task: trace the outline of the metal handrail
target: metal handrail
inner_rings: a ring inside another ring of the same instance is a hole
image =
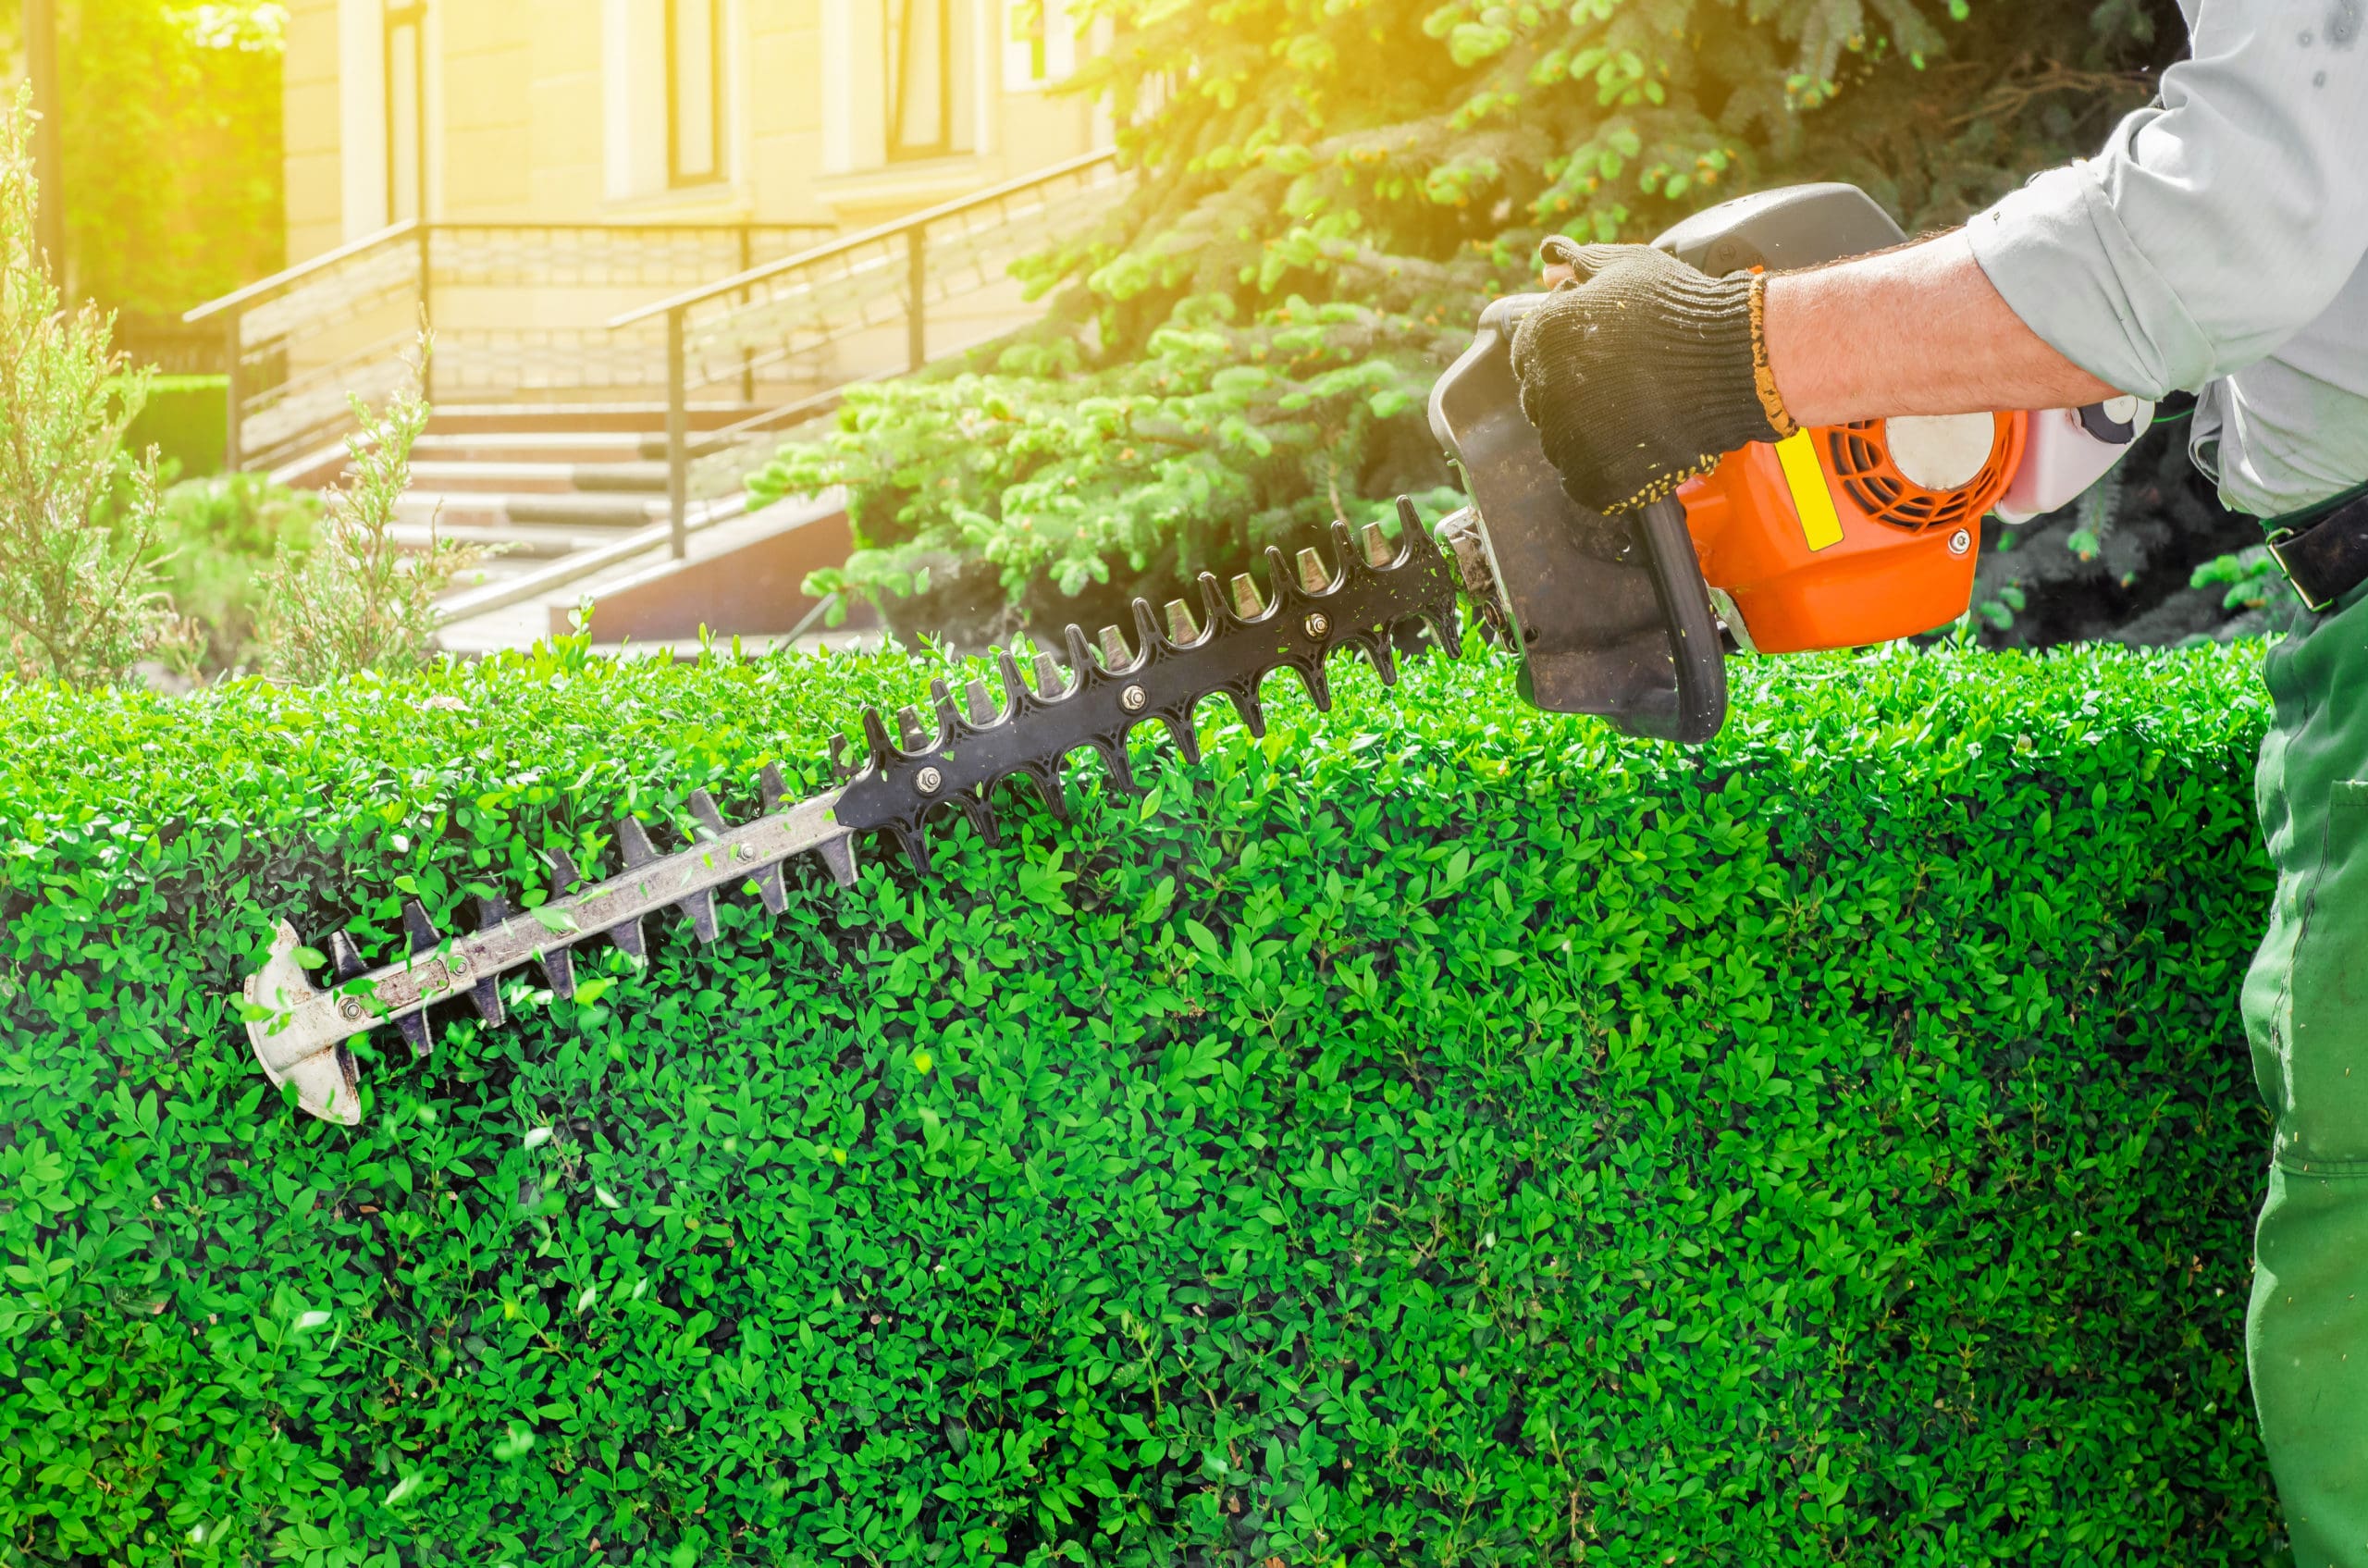
[[[907,369],[919,372],[929,358],[924,307],[927,248],[931,226],[1008,203],[1011,198],[1116,164],[1116,150],[1105,149],[1084,154],[964,197],[933,205],[905,216],[609,318],[607,328],[615,333],[660,317],[664,319],[667,393],[665,438],[671,546],[677,560],[686,554],[691,457],[688,400],[690,313],[703,304],[738,294],[746,307],[764,285],[844,256],[902,242]],[[734,428],[744,433],[777,421],[783,411],[776,409],[740,421]],[[744,354],[742,375],[748,375]]]
[[[416,219],[407,219],[271,275],[185,312],[181,319],[186,324],[197,324],[228,310],[241,309],[262,299],[275,297],[293,284],[365,253],[380,245],[416,237],[420,227]]]
[[[288,287],[378,246],[415,237],[422,227],[417,219],[406,219],[257,280],[183,313],[183,324],[195,325],[229,309],[240,308],[285,290]],[[494,221],[456,222],[437,220],[426,226],[432,232],[454,232],[471,229],[557,233],[621,232],[638,234],[675,231],[688,233],[758,230],[834,232],[832,225],[808,221],[677,223],[653,220],[638,222]]]
[[[740,272],[713,283],[623,313],[606,322],[611,331],[670,313],[684,310],[769,279],[782,273],[815,264],[879,241],[904,235],[979,206],[987,205],[1024,191],[1116,159],[1115,148],[1088,153],[990,188]]]

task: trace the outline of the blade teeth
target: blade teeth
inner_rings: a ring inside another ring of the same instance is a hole
[[[830,738],[828,746],[829,764],[836,781],[843,783],[852,779],[858,771],[858,765],[847,759],[850,742],[844,734],[834,733]]]
[[[564,945],[547,948],[540,961],[549,988],[555,996],[563,1000],[572,999],[575,990],[572,954]],[[583,885],[583,880],[571,855],[563,849],[552,849],[549,856],[552,870],[555,893],[562,895]]]
[[[763,906],[770,914],[778,917],[785,912],[787,906],[786,887],[782,865],[775,863],[759,868],[751,874]]]
[[[1168,715],[1162,715],[1162,721],[1179,755],[1188,765],[1196,765],[1202,760],[1197,734],[1189,713],[1181,719]]]
[[[931,748],[933,738],[923,728],[917,708],[907,705],[897,710],[896,718],[899,735],[903,748],[908,752],[925,751]]]
[[[367,967],[349,934],[343,929],[331,933],[329,941],[331,969],[339,982],[351,980],[366,972]]]
[[[1327,533],[1335,559],[1340,562],[1340,577],[1345,578],[1352,574],[1358,562],[1361,550],[1357,534],[1345,520],[1335,518],[1328,525]]]
[[[563,947],[546,950],[537,960],[545,977],[548,987],[555,997],[561,1000],[572,1000],[575,992],[572,950]]]
[[[940,736],[949,737],[959,734],[963,726],[962,717],[954,701],[946,682],[942,678],[933,677],[930,684],[931,701]]]
[[[1055,699],[1067,694],[1068,683],[1056,659],[1048,652],[1039,652],[1033,658],[1036,694],[1043,699]]]
[[[870,765],[883,772],[896,756],[896,748],[889,737],[884,722],[876,708],[866,708],[861,717],[863,737],[870,752]]]
[[[1058,762],[1034,762],[1021,770],[1035,786],[1046,808],[1056,820],[1065,822],[1071,820]]]
[[[637,963],[647,962],[647,942],[641,920],[634,919],[608,929],[606,933],[618,948]]]
[[[1067,657],[1067,661],[1076,685],[1081,687],[1092,678],[1099,667],[1094,660],[1092,648],[1081,629],[1072,623],[1065,626],[1063,636]]]
[[[418,898],[405,899],[402,908],[402,919],[410,952],[413,957],[432,951],[441,943],[442,937]],[[398,1031],[410,1048],[414,1058],[424,1058],[432,1053],[433,1031],[425,1009],[402,1016],[396,1020]]]
[[[1376,524],[1366,524],[1358,531],[1366,562],[1375,568],[1385,568],[1391,564],[1395,552],[1380,525]]]
[[[1170,643],[1182,647],[1198,641],[1201,630],[1194,622],[1190,607],[1182,599],[1168,600],[1165,607]]]
[[[1017,660],[1007,649],[997,648],[995,652],[998,676],[1004,687],[1005,712],[1013,714],[1018,713],[1033,696],[1024,679]]]
[[[713,888],[700,890],[678,901],[673,907],[690,920],[696,937],[703,944],[712,943],[718,939],[720,932],[716,902]]]
[[[618,820],[614,826],[614,832],[626,870],[635,870],[660,858],[643,824],[635,818],[626,817]]]
[[[1230,588],[1234,611],[1238,618],[1247,622],[1256,620],[1264,613],[1265,607],[1262,601],[1255,582],[1248,574],[1240,574],[1230,579]]]
[[[1091,743],[1103,760],[1111,782],[1119,789],[1130,794],[1141,794],[1142,788],[1134,778],[1131,768],[1131,761],[1123,737],[1115,740],[1106,738],[1097,739]]]
[[[1385,685],[1394,685],[1399,675],[1389,636],[1386,634],[1376,638],[1367,648],[1368,657],[1377,674]]]
[[[690,920],[698,940],[705,944],[717,940],[720,932],[714,891],[705,888],[677,902],[674,907]],[[687,803],[695,821],[694,842],[710,843],[722,838],[727,828],[716,804],[704,787],[693,790]]]
[[[424,905],[416,898],[406,898],[402,906],[402,919],[410,952],[414,956],[432,949],[442,941],[442,937],[425,909]]]
[[[1140,597],[1131,601],[1131,611],[1136,631],[1136,645],[1141,651],[1141,658],[1147,658],[1162,642],[1157,616],[1150,603]]]
[[[1000,832],[993,812],[986,801],[975,796],[963,795],[955,797],[954,803],[987,844],[992,846],[1001,845]]]
[[[972,725],[983,727],[993,723],[998,715],[991,692],[982,681],[973,678],[966,683],[964,695]]]
[[[833,883],[842,887],[852,886],[857,878],[852,834],[842,833],[817,846],[817,851]]]
[[[1330,580],[1328,570],[1320,554],[1313,549],[1303,548],[1298,550],[1295,559],[1300,585],[1308,593],[1322,593],[1330,587]]]
[[[1115,625],[1102,627],[1097,636],[1104,669],[1112,671],[1125,669],[1131,665],[1134,656],[1120,628]]]
[[[771,814],[778,809],[785,793],[785,783],[777,764],[767,763],[760,772],[758,782],[761,808],[764,814]],[[844,737],[834,736],[834,750],[844,744]]]
[[[1213,632],[1223,624],[1228,615],[1223,586],[1213,573],[1201,572],[1195,580],[1202,603],[1203,619]]]
[[[1426,537],[1418,511],[1409,497],[1401,494],[1395,498],[1395,506],[1401,526],[1399,545],[1387,564],[1395,565],[1406,558],[1415,539]]]
[[[489,1026],[499,1026],[504,1022],[505,1014],[497,974],[481,974],[471,987],[470,1000],[483,1022]],[[507,921],[512,912],[506,899],[494,895],[477,899],[478,928],[482,932]]]
[[[618,821],[614,830],[626,868],[630,870],[658,858],[646,831],[637,819],[627,817]],[[609,928],[606,933],[617,947],[637,962],[645,962],[647,957],[646,939],[640,920],[636,918]]]
[[[1298,592],[1289,563],[1279,548],[1268,546],[1264,552],[1268,568],[1268,582],[1276,602],[1279,604],[1289,602]]]
[[[1306,687],[1313,703],[1319,712],[1328,712],[1333,705],[1327,673],[1320,659],[1304,665],[1295,665],[1294,669]]]
[[[1248,692],[1228,692],[1227,695],[1252,737],[1263,739],[1265,734],[1265,718],[1259,696],[1254,689]]]
[[[932,869],[925,833],[922,830],[901,822],[892,822],[887,825],[887,830],[919,876],[925,878],[931,876]]]

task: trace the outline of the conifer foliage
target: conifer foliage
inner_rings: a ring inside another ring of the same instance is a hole
[[[2092,147],[2184,38],[2170,6],[2114,0],[2093,8],[1908,0],[1581,0],[1568,7],[1428,0],[1096,0],[1081,8],[1114,20],[1115,46],[1082,70],[1077,86],[1109,101],[1140,185],[1101,229],[1033,258],[1025,274],[1053,306],[1038,327],[958,364],[848,393],[837,432],[790,449],[752,481],[758,499],[846,485],[862,549],[815,586],[879,599],[899,625],[982,637],[1031,620],[1075,619],[1203,565],[1229,570],[1257,547],[1337,515],[1389,522],[1383,501],[1400,489],[1439,503],[1451,478],[1422,418],[1429,381],[1464,345],[1484,300],[1528,285],[1536,241],[1548,232],[1636,241],[1733,191],[1811,178],[1856,180],[1915,230],[1961,218],[2035,170]]]

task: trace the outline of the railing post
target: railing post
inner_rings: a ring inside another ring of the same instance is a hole
[[[753,266],[753,246],[752,225],[745,221],[738,226],[739,272],[746,273]],[[755,402],[755,382],[752,351],[745,346],[742,352],[743,367],[741,380],[743,404],[751,405]],[[744,306],[750,297],[749,290],[743,290],[740,302]]]
[[[432,252],[431,245],[432,228],[423,213],[417,224],[417,250],[419,325],[425,328],[432,328]],[[432,403],[434,397],[433,379],[435,356],[431,354],[422,367],[421,397]]]
[[[685,334],[685,310],[680,306],[667,313],[667,358],[668,401],[666,427],[671,549],[677,561],[686,556],[688,431]]]
[[[908,369],[916,373],[923,367],[927,360],[927,340],[923,300],[926,257],[924,228],[918,225],[907,233],[907,341]]]
[[[226,366],[226,435],[225,465],[228,471],[235,473],[240,469],[242,461],[240,425],[242,393],[241,381],[241,315],[234,307],[226,314],[225,328],[227,354]]]

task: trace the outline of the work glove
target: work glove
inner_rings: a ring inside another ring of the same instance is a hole
[[[1776,441],[1794,432],[1768,365],[1762,326],[1763,277],[1745,273],[1714,278],[1648,245],[1576,244],[1559,235],[1543,241],[1542,261],[1574,272],[1519,322],[1510,349],[1522,405],[1572,500],[1597,512],[1617,513],[1646,506],[1715,466],[1724,454],[1754,441]]]

